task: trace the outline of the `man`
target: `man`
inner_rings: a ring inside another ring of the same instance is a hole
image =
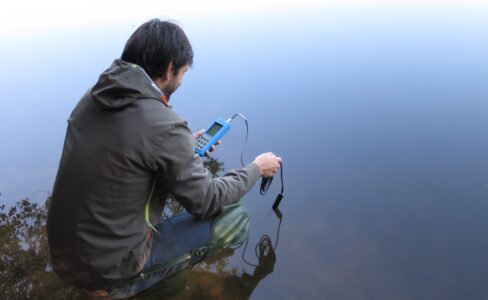
[[[140,26],[129,39],[121,56],[100,77],[97,83],[85,93],[70,116],[63,151],[50,205],[47,228],[53,268],[61,277],[82,288],[106,295],[121,297],[137,293],[162,280],[168,274],[156,273],[149,282],[141,277],[156,265],[163,265],[173,253],[208,242],[212,221],[226,206],[237,202],[253,186],[260,176],[272,177],[276,172],[282,159],[270,153],[261,154],[250,165],[214,179],[203,166],[202,159],[194,153],[195,138],[185,122],[172,110],[169,103],[170,97],[180,85],[193,60],[192,48],[182,29],[175,24],[154,19]],[[160,220],[168,193],[190,213],[169,223]]]

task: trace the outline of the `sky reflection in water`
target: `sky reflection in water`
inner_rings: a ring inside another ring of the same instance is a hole
[[[196,130],[205,127],[217,116],[226,118],[240,111],[250,120],[250,137],[245,157],[249,161],[262,151],[272,151],[284,158],[286,195],[281,206],[284,215],[274,271],[259,283],[252,295],[256,299],[453,299],[481,299],[488,295],[483,279],[487,277],[488,222],[484,215],[488,208],[488,139],[486,133],[488,122],[488,35],[488,8],[463,6],[443,7],[351,7],[346,9],[334,8],[318,12],[269,17],[260,14],[250,20],[216,19],[182,24],[194,46],[195,64],[179,91],[172,98],[174,108]],[[60,155],[68,115],[80,97],[120,52],[133,27],[44,36],[7,45],[0,50],[2,109],[0,113],[0,137],[3,145],[0,160],[0,200],[10,206],[25,196],[41,202],[51,189]],[[251,215],[251,249],[263,234],[269,234],[275,240],[277,221],[270,208],[280,184],[277,180],[268,196],[261,198],[256,188],[244,198]],[[244,124],[236,121],[216,156],[228,169],[238,167],[245,134]],[[253,271],[242,262],[240,249],[236,255],[227,258],[225,270]],[[217,275],[202,278],[218,281]]]

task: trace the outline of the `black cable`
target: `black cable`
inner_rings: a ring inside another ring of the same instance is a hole
[[[237,113],[226,121],[229,123],[235,118],[238,116],[239,116],[245,121],[246,129],[246,135],[245,144],[241,153],[241,161],[242,167],[244,167],[243,156],[247,146],[248,140],[249,130],[248,121],[245,117],[245,116],[240,113]]]
[[[242,258],[245,263],[251,266],[257,267],[258,265],[248,262],[245,258],[245,253],[248,245],[249,239],[249,237],[246,241],[246,243],[242,253]],[[259,257],[258,258],[259,260]]]
[[[270,187],[274,177],[263,177],[260,188],[260,193],[261,195],[265,195]],[[279,162],[280,166],[281,186],[281,190],[280,194],[284,195],[283,167],[281,161],[280,163]]]
[[[249,131],[248,120],[242,113],[237,113],[227,120],[228,124],[229,123],[234,120],[237,116],[241,117],[245,122],[246,128],[246,135],[245,144],[241,153],[241,164],[243,168],[245,166],[243,160],[244,153],[246,149],[248,141]],[[284,196],[284,190],[283,171],[283,167],[281,161],[280,163],[281,186],[281,192],[277,196],[273,205],[273,209],[276,209]],[[263,177],[261,182],[260,189],[260,194],[265,195],[269,189],[272,183],[274,177]]]
[[[278,244],[279,238],[280,229],[281,225],[282,219],[280,216],[279,220],[277,232],[275,246],[274,244],[273,250],[276,250]]]
[[[264,196],[267,192],[268,191],[270,186],[272,182],[274,177],[263,177],[261,182],[260,189],[260,194]]]
[[[255,249],[255,255],[258,260],[258,262],[261,261],[261,258],[267,256],[271,253],[271,251],[275,252],[278,244],[281,224],[282,218],[279,218],[279,223],[277,228],[276,241],[274,246],[273,246],[271,238],[266,234],[263,235],[258,243],[256,244]],[[242,253],[242,258],[245,263],[251,266],[255,267],[259,266],[246,260],[245,255],[246,250],[248,245],[249,239],[246,242],[245,246]]]
[[[279,236],[281,225],[282,217],[281,213],[277,214],[279,221],[277,230],[276,239],[275,245],[273,246],[271,238],[266,234],[261,237],[260,241],[256,244],[255,249],[255,254],[259,263],[262,257],[265,257],[275,251],[278,244]],[[245,144],[241,153],[241,164],[243,168],[245,166],[243,160],[244,153],[246,149],[248,141],[249,131],[248,121],[241,113],[237,113],[226,121],[229,123],[239,115],[245,122],[246,128],[246,135]],[[283,167],[281,161],[280,164],[281,190],[276,199],[273,205],[273,209],[275,212],[279,212],[278,206],[284,196]],[[260,191],[260,195],[265,195],[270,187],[274,177],[263,177],[261,182]],[[245,246],[242,253],[242,258],[245,263],[252,266],[257,267],[258,265],[251,263],[245,259],[245,254],[249,241],[247,238]]]
[[[255,254],[258,259],[258,261],[260,261],[262,257],[267,256],[271,254],[271,251],[274,251],[274,247],[273,247],[271,238],[267,235],[266,234],[261,237],[261,238],[258,244],[256,244],[255,249]]]

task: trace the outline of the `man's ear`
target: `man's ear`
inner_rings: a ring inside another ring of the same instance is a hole
[[[170,62],[167,67],[166,71],[163,72],[162,76],[162,80],[165,81],[169,80],[174,71],[174,67],[172,62]]]

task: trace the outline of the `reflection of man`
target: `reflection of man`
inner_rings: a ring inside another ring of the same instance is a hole
[[[166,224],[159,221],[168,192],[190,213],[173,221],[185,224],[170,243],[186,251],[207,243],[211,225],[211,219],[219,214],[224,206],[238,201],[255,183],[260,176],[271,177],[277,170],[281,159],[270,153],[261,154],[251,164],[215,179],[203,167],[201,158],[194,154],[195,139],[187,125],[171,108],[168,102],[172,93],[178,88],[193,59],[192,48],[185,34],[176,24],[152,20],[139,27],[129,39],[121,56],[100,77],[98,81],[82,98],[70,116],[61,160],[54,188],[48,220],[48,236],[54,270],[65,279],[82,288],[104,295],[111,294],[161,258],[169,256],[165,252],[169,245],[160,245]],[[130,293],[137,293],[163,278],[153,279]]]
[[[148,293],[144,295],[144,299],[229,299],[237,300],[238,299],[249,299],[260,282],[268,275],[273,272],[276,260],[276,256],[272,247],[269,252],[259,258],[259,263],[255,268],[252,274],[244,272],[240,276],[237,271],[226,271],[221,268],[211,272],[198,268],[193,269],[172,278],[163,285],[159,286]],[[223,256],[230,256],[234,254],[232,249],[210,258],[221,261]]]

